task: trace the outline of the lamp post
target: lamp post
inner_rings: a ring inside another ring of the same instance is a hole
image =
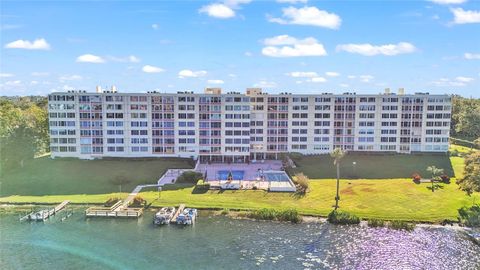
[[[353,167],[354,177],[357,177],[356,172],[356,163],[357,165],[356,161],[353,161],[352,163]]]

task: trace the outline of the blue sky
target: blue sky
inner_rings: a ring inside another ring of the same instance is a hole
[[[200,92],[205,87],[216,87],[243,92],[246,87],[263,87],[269,92],[316,93],[328,92],[339,93],[354,91],[358,93],[378,93],[388,86],[394,91],[403,86],[409,94],[420,91],[480,97],[480,0],[382,1],[332,1],[280,0],[276,1],[222,0],[211,1],[1,1],[0,56],[0,95],[19,95],[42,94],[73,89],[94,90],[96,85],[107,87],[115,84],[121,92],[144,92],[152,90],[167,92],[190,90]]]

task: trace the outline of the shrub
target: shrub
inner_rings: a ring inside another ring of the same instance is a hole
[[[470,227],[480,227],[480,204],[476,204],[471,207],[463,207],[458,210],[459,216],[459,222],[464,225]]]
[[[289,153],[289,157],[293,160],[299,161],[302,160],[303,156],[303,154],[298,152],[291,152],[293,153]]]
[[[459,152],[458,149],[454,149],[450,151],[449,152],[450,156],[457,157],[455,156],[459,156]]]
[[[308,191],[309,187],[309,178],[302,173],[297,173],[293,179],[294,183],[295,183],[296,187],[298,193],[304,194]]]
[[[129,206],[130,207],[137,208],[139,207],[143,207],[145,204],[146,202],[147,201],[140,196],[136,196],[133,200]]]
[[[376,219],[369,219],[368,222],[368,226],[371,227],[383,227],[385,226],[385,222],[384,220]]]
[[[443,173],[440,177],[443,183],[449,184],[450,182],[450,177],[448,175],[444,174]]]
[[[338,210],[334,210],[329,213],[327,220],[331,223],[334,224],[358,224],[360,223],[360,219],[356,216],[353,214],[343,211]]]
[[[229,209],[228,208],[224,208],[221,212],[220,214],[223,215],[227,215],[229,213]]]
[[[293,223],[297,223],[301,222],[301,218],[297,211],[298,210],[293,209],[281,210],[278,211],[273,209],[262,208],[264,209],[255,210],[251,212],[246,215],[250,218],[253,218],[259,220],[272,220],[285,221],[289,221]]]
[[[389,227],[393,229],[400,230],[404,230],[411,231],[415,228],[415,224],[410,223],[405,221],[397,220],[395,220],[390,222],[390,226]]]
[[[189,183],[193,184],[197,183],[197,181],[203,178],[203,174],[195,171],[186,171],[180,175],[176,180],[176,183]]]
[[[412,176],[413,181],[415,182],[419,182],[421,179],[421,175],[418,173],[414,173]]]

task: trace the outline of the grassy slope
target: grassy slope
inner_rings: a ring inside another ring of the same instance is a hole
[[[433,192],[427,189],[428,184],[415,185],[409,178],[401,178],[397,179],[375,179],[341,180],[341,209],[353,212],[364,218],[398,219],[424,221],[440,221],[444,219],[456,219],[457,209],[465,205],[471,205],[473,201],[480,202],[480,194],[469,197],[459,190],[453,178],[451,184]],[[335,193],[335,179],[322,179],[310,181],[311,192],[304,197],[297,197],[291,194],[283,193],[269,193],[261,191],[212,191],[202,194],[192,194],[192,188],[183,188],[176,190],[163,191],[158,201],[158,192],[143,192],[141,195],[156,206],[173,205],[184,203],[192,207],[207,208],[252,209],[265,207],[286,208],[297,208],[301,213],[324,216],[332,209]],[[122,196],[122,194],[98,194],[100,195],[40,196],[13,196],[0,198],[0,202],[24,202],[53,203],[68,199],[75,203],[102,203],[110,197],[117,196]],[[463,169],[463,157],[452,157],[450,166],[459,178]],[[429,161],[418,162],[422,166]],[[386,168],[379,165],[375,168]]]
[[[162,174],[169,168],[191,168],[187,159],[156,159],[134,160],[117,159],[113,160],[95,160],[61,159],[53,160],[48,157],[40,157],[26,164],[24,168],[2,174],[0,196],[10,195],[14,194],[19,195],[42,195],[65,194],[97,194],[117,192],[120,188],[110,182],[118,175],[125,175],[132,183],[122,186],[122,190],[129,191],[139,184],[146,183],[155,183]]]

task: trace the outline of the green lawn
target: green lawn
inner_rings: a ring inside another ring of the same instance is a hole
[[[416,155],[412,156],[396,155],[351,155],[344,160],[344,172],[349,172],[347,164],[353,160],[357,161],[357,174],[363,179],[341,180],[341,209],[352,212],[363,218],[398,219],[437,222],[447,219],[456,219],[458,209],[463,206],[469,206],[475,201],[480,202],[480,194],[476,193],[471,198],[459,190],[453,178],[451,184],[443,186],[434,192],[428,189],[429,184],[414,184],[410,178],[412,172],[422,172],[428,164],[444,168],[451,175],[461,176],[463,169],[463,157],[448,157],[438,155]],[[136,183],[154,182],[167,167],[188,167],[187,160],[171,160],[125,161],[121,160],[109,161],[104,160],[92,161],[40,159],[34,167],[31,163],[22,172],[18,172],[10,180],[10,193],[1,194],[22,194],[26,195],[45,194],[64,194],[49,196],[9,196],[0,198],[0,203],[56,203],[68,199],[75,203],[104,203],[108,198],[120,196],[126,197],[128,193],[116,194],[97,194],[117,191],[107,180],[120,172],[136,179]],[[190,187],[162,191],[160,200],[156,191],[142,192],[141,195],[155,206],[176,205],[184,203],[191,207],[204,208],[256,209],[263,208],[295,208],[303,214],[326,216],[332,209],[335,193],[335,180],[328,176],[333,173],[333,165],[329,157],[306,157],[301,160],[298,170],[319,179],[313,179],[310,183],[311,190],[304,198],[287,193],[270,193],[262,191],[210,191],[198,194]],[[15,182],[25,182],[27,178],[31,185],[41,189],[29,191],[29,184]],[[3,189],[7,180],[2,180]],[[49,179],[54,182],[46,186]],[[83,193],[92,193],[92,195],[79,195]],[[402,174],[398,178],[391,175]],[[133,183],[127,188],[133,188]]]
[[[48,157],[40,157],[26,163],[24,167],[16,170],[2,173],[0,191],[0,196],[13,195],[41,195],[64,194],[96,194],[116,192],[119,191],[119,187],[111,183],[112,179],[119,175],[124,175],[133,182],[122,187],[122,191],[131,191],[136,185],[144,183],[155,183],[164,172],[169,168],[192,168],[191,160],[174,158],[170,159],[149,159],[139,160],[121,159],[99,160],[57,159],[53,160]]]
[[[446,174],[453,176],[454,172],[448,156],[443,154],[426,154],[404,155],[366,154],[348,153],[341,162],[341,177],[351,179],[361,178],[368,179],[410,178],[414,172],[418,172],[423,176],[427,176],[426,168],[431,165],[444,169]],[[315,179],[336,178],[336,170],[333,164],[333,159],[328,155],[321,155],[319,156],[305,156],[294,161],[299,166],[290,173],[302,172],[310,178]],[[356,165],[352,164],[356,161]]]

